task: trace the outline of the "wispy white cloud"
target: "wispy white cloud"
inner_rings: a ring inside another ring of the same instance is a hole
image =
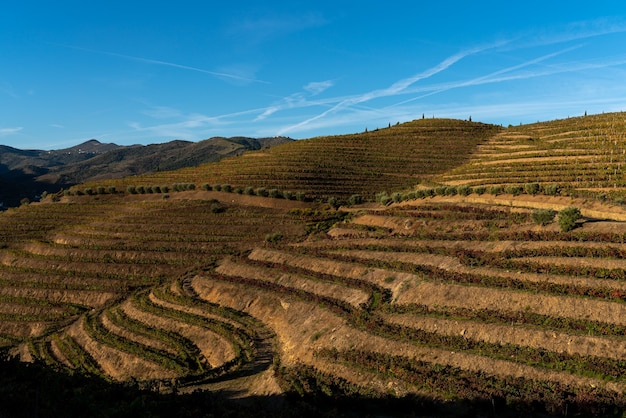
[[[596,37],[626,32],[626,21],[622,18],[603,18],[593,20],[573,22],[558,27],[542,28],[534,28],[532,32],[528,32],[518,35],[516,39],[507,44],[504,49],[514,50],[521,48],[528,48],[551,45],[594,38]]]
[[[55,44],[55,45],[78,50],[87,52],[100,54],[153,65],[165,66],[202,73],[219,78],[237,82],[270,84],[269,82],[257,79],[253,77],[242,76],[238,74],[224,72],[212,71],[182,64],[159,60],[110,52],[75,46]]]
[[[315,82],[311,82],[304,86],[303,88],[312,95],[314,96],[320,94],[330,88],[333,87],[334,83],[332,80],[325,80],[327,81]]]
[[[511,73],[517,70],[541,63],[550,59],[582,47],[582,45],[576,45],[571,47],[537,57],[516,65],[501,69],[491,73],[468,80],[464,80],[415,88],[407,90],[406,93],[424,93],[420,95],[403,101],[389,107],[403,104],[422,99],[429,96],[451,90],[460,88],[520,79],[534,78],[562,72],[576,71],[582,68],[578,65],[573,65],[564,67],[554,66],[524,73],[506,76],[501,75]]]
[[[59,129],[63,129],[66,127],[60,124],[52,124],[48,126],[50,126],[50,127]]]
[[[444,71],[464,58],[478,53],[496,45],[485,47],[479,47],[465,50],[448,57],[435,66],[407,78],[399,80],[387,88],[372,91],[356,96],[342,100],[330,108],[319,114],[294,125],[289,126],[281,129],[278,134],[281,135],[301,129],[315,121],[346,108],[379,98],[393,96],[405,93],[408,88],[419,81],[429,78]],[[500,45],[501,43],[495,44]]]
[[[0,128],[0,136],[6,136],[15,134],[23,130],[23,127],[14,127],[12,128]]]

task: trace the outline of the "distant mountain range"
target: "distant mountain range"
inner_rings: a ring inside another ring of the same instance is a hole
[[[41,150],[24,150],[0,145],[0,202],[5,207],[16,206],[25,198],[32,200],[45,191],[52,192],[91,180],[118,178],[158,171],[168,171],[220,160],[225,157],[237,155],[249,150],[256,150],[292,141],[286,137],[259,138],[237,137],[229,138],[215,137],[207,140],[195,142],[177,140],[161,144],[122,146],[111,143],[102,143],[94,139],[70,148],[49,151]]]

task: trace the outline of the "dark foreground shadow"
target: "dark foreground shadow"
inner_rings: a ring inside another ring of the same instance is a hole
[[[139,388],[136,384],[126,384],[112,383],[99,378],[57,372],[38,364],[27,364],[12,360],[0,360],[0,418],[45,417],[130,417],[134,418],[157,417],[197,418],[202,417],[378,417],[518,417],[585,416],[622,416],[623,411],[611,405],[590,404],[569,406],[556,411],[549,411],[542,405],[521,403],[510,405],[500,399],[473,401],[440,402],[424,397],[412,396],[403,398],[389,397],[368,398],[361,395],[329,394],[315,389],[308,395],[260,396],[233,400],[237,394],[226,392],[196,392],[188,394],[163,394]]]

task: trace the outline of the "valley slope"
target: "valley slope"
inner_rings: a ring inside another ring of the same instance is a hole
[[[625,114],[619,113],[505,128],[466,121],[427,119],[360,134],[292,142],[195,167],[115,180],[94,181],[0,215],[0,345],[24,361],[37,361],[63,373],[86,374],[114,382],[132,382],[160,393],[206,391],[243,399],[299,399],[290,406],[320,413],[391,411],[431,416],[620,414],[626,406],[624,370],[626,366],[626,223],[622,199]],[[570,230],[559,227],[559,216],[542,224],[535,221],[536,210],[560,209],[577,206],[583,215]]]

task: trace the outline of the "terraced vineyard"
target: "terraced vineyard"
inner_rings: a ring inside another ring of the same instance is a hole
[[[188,396],[209,393],[249,399],[281,399],[294,414],[377,413],[390,413],[452,416],[621,415],[626,409],[626,222],[626,210],[613,204],[564,196],[484,196],[471,189],[466,193],[423,195],[417,199],[384,205],[370,202],[337,210],[326,204],[202,190],[146,194],[111,193],[55,198],[0,214],[0,346],[25,361],[35,361],[61,373],[95,376],[110,382],[130,382],[155,393]],[[574,125],[558,122],[504,130],[489,140],[471,138],[475,152],[467,165],[465,157],[429,170],[427,178],[477,186],[493,183],[505,189],[509,174],[478,176],[478,166],[507,166],[516,146],[507,142],[524,130],[558,131]],[[535,222],[536,208],[560,210],[571,205],[579,206],[584,217],[566,232],[555,221]],[[370,178],[357,176],[341,191],[345,197],[370,187]],[[189,178],[186,170],[159,181],[211,182],[220,177]],[[519,180],[547,184],[555,180],[539,170],[537,176]],[[384,176],[383,188],[391,192],[406,187]],[[519,159],[540,158],[539,147]],[[322,196],[322,188],[318,184],[311,196]],[[571,190],[585,185],[572,179]],[[244,155],[239,162],[258,158]],[[362,138],[374,154],[375,146]]]
[[[356,193],[372,198],[375,193],[385,190],[390,191],[412,187],[436,174],[442,173],[464,162],[477,147],[500,129],[496,126],[457,120],[437,119],[423,119],[360,134],[313,138],[305,141],[296,141],[256,152],[248,152],[241,157],[229,158],[218,162],[173,172],[164,172],[89,185],[93,187],[114,185],[119,191],[133,185],[170,185],[174,183],[191,182],[199,186],[203,184],[227,184],[235,188],[260,188],[303,193],[309,198],[326,200],[330,197],[345,199]]]
[[[623,113],[608,113],[507,128],[489,141],[480,145],[469,163],[447,172],[439,179],[447,184],[476,186],[481,185],[517,185],[534,182],[555,183],[575,191],[588,191],[623,198],[626,187],[626,179],[623,174],[626,161],[626,119]]]

